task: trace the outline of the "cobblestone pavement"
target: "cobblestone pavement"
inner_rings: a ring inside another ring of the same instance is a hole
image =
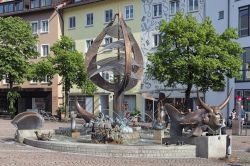
[[[13,138],[14,137],[15,129],[11,125],[9,120],[0,120],[0,166],[86,166],[135,166],[177,166],[201,166],[210,165],[214,166],[239,165],[245,166],[246,165],[250,165],[250,136],[235,136],[233,138],[233,153],[231,161],[231,164],[225,164],[230,162],[229,161],[217,159],[204,159],[200,158],[184,159],[152,159],[130,158],[120,158],[116,157],[110,158],[106,157],[86,156],[87,155],[69,153],[59,152],[42,149],[16,143]],[[44,128],[51,129],[61,127],[67,127],[70,125],[66,123],[50,122],[46,122]],[[250,130],[248,131],[249,135],[250,135]]]

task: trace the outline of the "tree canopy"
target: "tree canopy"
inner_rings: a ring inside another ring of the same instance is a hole
[[[235,29],[230,28],[225,30],[222,34],[217,34],[215,29],[212,24],[212,21],[207,17],[202,23],[198,23],[196,19],[191,14],[186,16],[181,13],[177,13],[175,17],[169,22],[163,21],[160,27],[160,31],[162,35],[162,41],[158,47],[156,52],[147,56],[150,63],[147,67],[147,73],[150,78],[154,78],[163,83],[167,86],[172,87],[177,84],[186,85],[185,97],[186,99],[186,104],[190,97],[191,88],[194,86],[201,87],[202,91],[206,91],[210,88],[214,90],[224,89],[225,85],[225,76],[231,78],[239,76],[239,73],[242,63],[240,56],[243,52],[243,51],[239,44],[234,39],[238,39],[238,36]]]
[[[10,17],[4,18],[0,17],[0,73],[0,77],[3,78],[4,74],[8,76],[9,83],[12,84],[13,82],[18,83],[22,83],[26,78],[28,73],[29,63],[28,59],[37,56],[37,52],[35,48],[36,48],[37,37],[33,35],[30,25],[19,17]]]
[[[38,80],[43,80],[44,76],[48,76],[53,77],[54,74],[58,74],[62,79],[61,78],[61,83],[63,86],[65,99],[65,103],[64,107],[66,111],[66,118],[68,115],[67,107],[68,101],[68,97],[70,90],[73,86],[73,85],[77,85],[79,88],[83,90],[85,94],[93,94],[93,93],[96,89],[96,88],[93,83],[89,80],[85,69],[84,63],[83,54],[79,52],[74,49],[74,43],[72,39],[66,36],[62,36],[61,39],[54,43],[50,50],[55,54],[51,56],[44,60],[39,62],[36,64],[34,64],[31,72],[33,76],[32,77]]]
[[[14,103],[16,99],[19,95],[12,85],[15,83],[19,84],[22,83],[26,80],[28,73],[30,65],[28,59],[37,56],[37,52],[35,48],[36,48],[37,37],[32,34],[32,30],[30,24],[18,17],[5,17],[7,18],[0,17],[0,79],[5,78],[8,83],[10,89],[8,93],[9,109],[11,114],[13,114],[15,110],[14,109]]]

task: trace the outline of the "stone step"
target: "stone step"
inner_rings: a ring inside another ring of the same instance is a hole
[[[196,146],[194,145],[185,145],[181,146],[173,145],[168,146],[164,145],[156,145],[138,146],[134,145],[132,146],[104,144],[77,143],[68,143],[56,141],[39,141],[34,138],[25,138],[24,143],[28,145],[33,146],[40,148],[48,149],[57,151],[66,152],[81,153],[81,154],[98,156],[113,157],[122,157],[145,158],[195,158],[196,156]]]

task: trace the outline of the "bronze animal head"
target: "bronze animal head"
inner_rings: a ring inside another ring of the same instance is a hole
[[[208,112],[204,115],[203,116],[203,123],[209,126],[211,129],[216,130],[220,128],[223,124],[223,118],[221,113],[220,112],[226,105],[228,102],[230,98],[232,91],[232,89],[230,92],[228,96],[220,105],[216,106],[210,106],[203,102],[200,97],[199,95],[199,91],[197,89],[197,96],[198,100],[201,105],[201,107],[205,109]]]
[[[193,112],[183,113],[170,104],[166,103],[165,108],[171,120],[170,135],[171,136],[182,136],[182,129],[186,127],[188,127],[192,128],[191,135],[196,136],[201,136],[204,129],[205,128],[202,129],[203,125],[208,127],[214,131],[218,130],[223,124],[223,118],[221,113],[220,112],[226,105],[228,102],[230,98],[232,90],[231,89],[230,93],[223,103],[218,106],[210,106],[203,102],[200,97],[198,90],[197,93],[197,97],[203,109],[198,109]]]

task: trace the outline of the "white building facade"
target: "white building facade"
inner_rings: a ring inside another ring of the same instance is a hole
[[[217,93],[211,92],[206,95],[207,102],[215,103],[219,102],[217,96],[224,98],[232,88],[233,94],[230,100],[228,107],[223,111],[224,115],[228,115],[232,110],[235,106],[236,96],[242,96],[242,103],[246,111],[250,111],[250,69],[249,71],[250,65],[250,0],[207,0],[205,4],[205,10],[206,16],[210,17],[218,33],[222,33],[226,28],[231,27],[236,29],[239,35],[239,39],[237,41],[245,51],[242,56],[243,63],[241,73],[241,79],[232,79],[228,80],[224,93]]]
[[[145,59],[145,70],[148,63],[147,58],[148,54],[154,52],[160,41],[161,40],[159,30],[160,25],[163,19],[169,22],[174,17],[177,11],[181,11],[186,14],[191,13],[201,23],[206,17],[210,17],[218,33],[222,33],[229,27],[237,28],[239,32],[240,37],[237,41],[241,44],[242,48],[247,49],[246,53],[242,56],[244,63],[242,69],[242,79],[238,80],[225,78],[227,83],[223,91],[213,92],[215,91],[208,91],[204,96],[205,102],[211,105],[220,105],[228,95],[232,88],[232,95],[228,104],[223,110],[222,113],[226,118],[235,106],[235,97],[238,95],[243,97],[243,103],[247,111],[250,110],[250,102],[247,101],[250,99],[250,70],[248,69],[250,66],[250,0],[142,0],[141,37],[141,49]],[[179,100],[184,97],[185,93],[184,87],[180,86],[174,88],[165,87],[155,80],[151,80],[144,76],[141,91],[151,93],[155,98],[161,92],[163,92],[171,98]],[[196,101],[196,91],[195,87],[192,91],[191,96],[193,99],[193,109],[195,109]],[[143,106],[146,113],[148,108],[147,104],[148,104],[146,97]]]
[[[204,21],[205,15],[205,0],[142,0],[141,7],[142,12],[141,25],[141,50],[144,57],[144,65],[145,70],[148,63],[147,56],[155,51],[161,40],[161,35],[159,31],[159,28],[161,24],[162,20],[166,20],[168,22],[173,18],[178,11],[180,11],[186,14],[191,13],[200,22]],[[152,115],[152,113],[156,108],[156,100],[154,103],[152,100],[157,99],[160,92],[164,93],[169,98],[176,104],[183,102],[185,94],[185,87],[178,85],[174,88],[166,87],[162,84],[155,80],[151,80],[144,75],[141,88],[141,92],[150,95],[142,95],[143,99],[142,100],[142,107],[146,114]],[[193,104],[193,108],[195,108],[196,104],[195,100],[196,96],[196,91],[195,87],[192,91],[191,96],[194,100],[192,100]],[[153,97],[151,98],[147,96]]]

